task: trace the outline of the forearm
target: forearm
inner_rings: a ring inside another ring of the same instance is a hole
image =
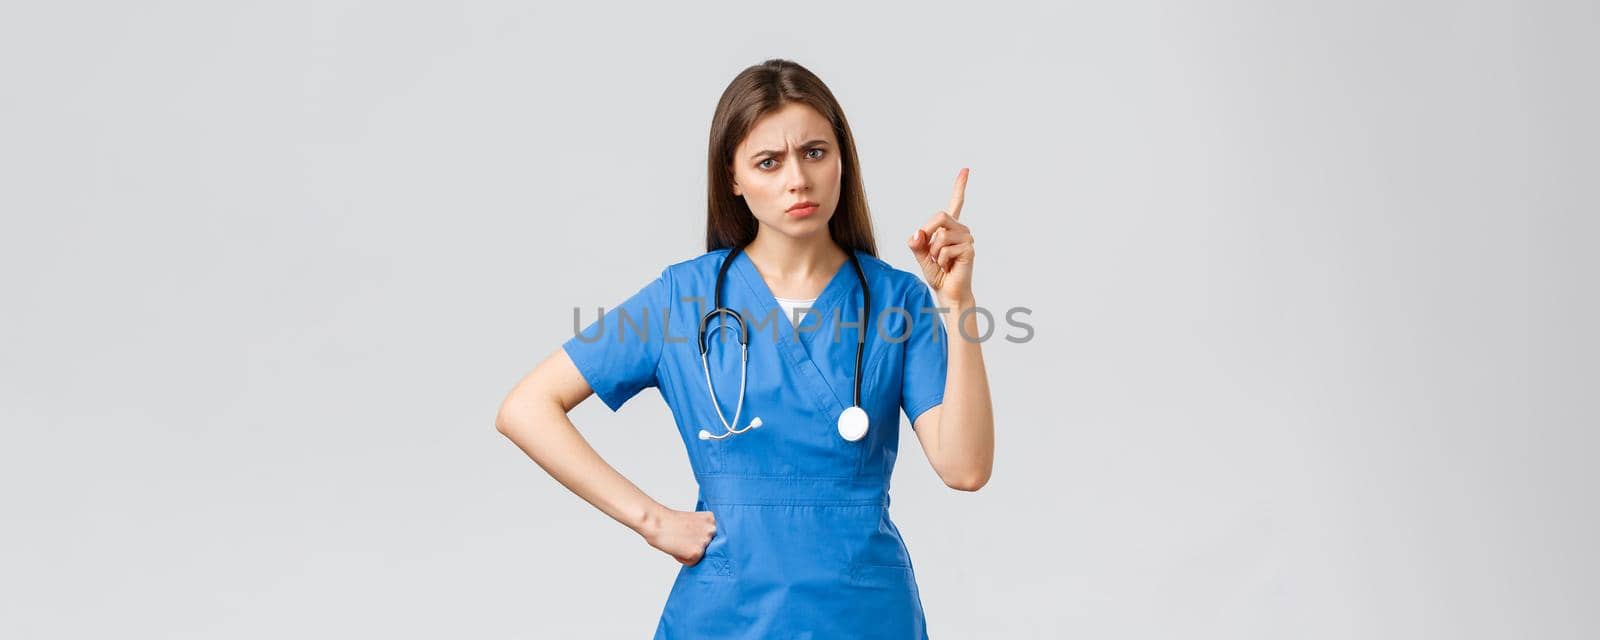
[[[977,313],[966,313],[977,305],[970,299],[950,305],[950,313],[944,317],[948,337],[946,382],[943,403],[937,427],[940,463],[945,473],[953,477],[968,478],[968,484],[984,485],[992,472],[994,445],[993,413],[989,386],[981,349]]]
[[[644,536],[658,523],[659,513],[666,508],[651,498],[602,459],[575,427],[565,411],[555,402],[533,404],[517,411],[516,417],[497,419],[498,430],[510,439],[552,477],[569,490],[612,518]]]

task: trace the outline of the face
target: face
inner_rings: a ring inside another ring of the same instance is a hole
[[[828,222],[837,208],[842,167],[838,145],[829,121],[808,105],[792,102],[759,119],[735,150],[733,161],[733,193],[742,197],[765,230],[800,239],[827,231]],[[793,208],[797,203],[815,203],[814,207]]]

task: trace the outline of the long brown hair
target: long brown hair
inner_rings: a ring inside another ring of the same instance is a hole
[[[826,85],[810,71],[795,62],[783,59],[771,59],[745,69],[730,82],[719,100],[711,126],[708,157],[707,251],[745,246],[755,238],[759,224],[743,199],[733,194],[733,154],[758,119],[792,102],[804,103],[814,109],[830,122],[841,151],[841,181],[838,207],[829,222],[829,231],[833,241],[847,251],[858,250],[877,257],[877,252],[853,137],[842,108]]]

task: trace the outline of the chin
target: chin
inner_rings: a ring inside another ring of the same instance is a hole
[[[787,235],[799,239],[809,238],[818,234],[828,234],[829,218],[814,215],[807,219],[801,220],[786,220],[786,224],[781,228]]]
[[[791,219],[785,211],[760,222],[764,225],[789,237],[804,238],[819,232],[826,233],[831,215],[826,216],[815,214],[803,219]]]

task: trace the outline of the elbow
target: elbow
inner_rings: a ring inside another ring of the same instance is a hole
[[[566,357],[559,348],[556,353],[542,362],[513,387],[498,407],[494,422],[497,432],[508,437],[514,437],[541,428],[549,422],[567,414],[585,396],[578,394],[578,388],[583,382],[581,376],[567,364],[564,371],[559,365]]]
[[[503,406],[495,417],[494,422],[497,432],[505,436],[509,436],[516,431],[516,426],[517,422],[511,413],[510,414]]]
[[[557,415],[564,415],[567,410],[556,397],[530,389],[512,393],[500,406],[494,420],[497,432],[508,437],[512,437]]]
[[[508,398],[499,409],[494,421],[497,432],[507,437],[511,437],[525,429],[525,425],[530,422],[528,410],[524,402],[514,398]]]
[[[989,480],[991,474],[987,471],[976,471],[968,473],[957,474],[944,478],[946,485],[955,490],[966,492],[976,492],[985,486]]]

